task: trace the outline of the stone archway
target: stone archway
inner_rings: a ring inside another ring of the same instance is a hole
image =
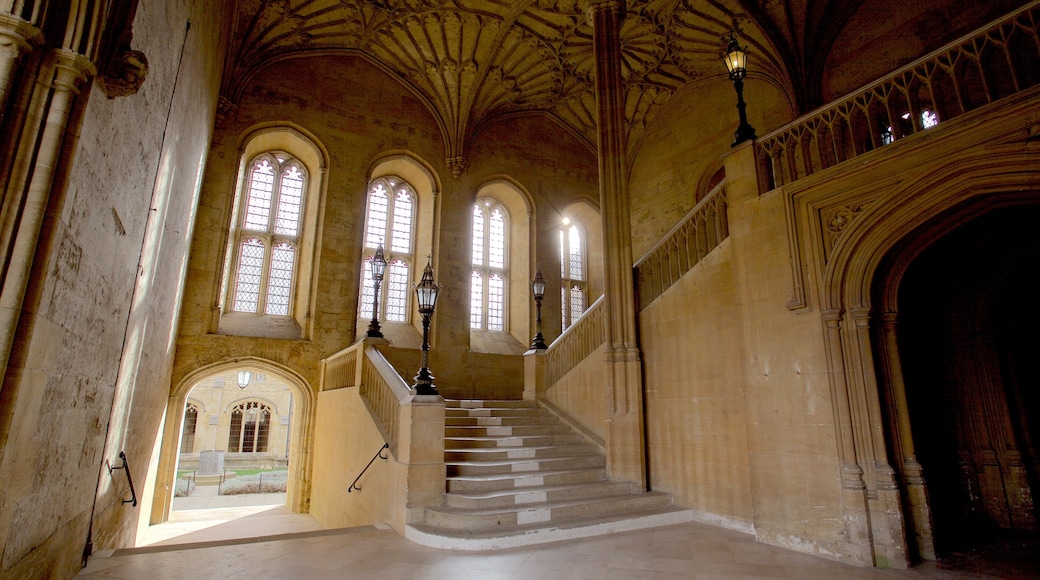
[[[875,281],[875,303],[882,314],[874,338],[880,387],[891,445],[900,451],[894,458],[903,481],[911,549],[920,557],[932,558],[975,545],[994,530],[1037,530],[1037,514],[1033,503],[1040,474],[1035,443],[1040,424],[1040,400],[1022,383],[1035,373],[1040,350],[1033,335],[1040,319],[1035,313],[1035,289],[1040,283],[1040,240],[1033,233],[1040,218],[1040,196],[1016,195],[1013,205],[968,203],[949,218],[940,215],[923,233],[942,228],[945,221],[959,224],[950,232],[928,239],[913,233],[893,250],[880,265]],[[966,223],[956,216],[970,216]]]
[[[315,399],[313,391],[304,378],[294,371],[270,361],[256,357],[236,357],[197,369],[187,375],[173,387],[168,401],[158,465],[154,474],[155,488],[154,498],[151,508],[151,525],[167,521],[170,515],[183,417],[183,412],[188,395],[196,384],[208,377],[241,369],[248,369],[276,377],[289,386],[295,402],[291,422],[290,455],[287,496],[287,505],[293,512],[302,513],[309,512],[312,456],[311,444],[315,407]]]
[[[916,557],[935,558],[933,530],[926,480],[916,454],[897,338],[897,288],[910,263],[927,247],[980,214],[996,209],[1040,202],[1040,170],[1034,156],[1010,146],[996,146],[984,151],[976,151],[945,159],[915,175],[905,175],[900,187],[875,193],[868,203],[862,204],[824,253],[819,268],[819,297],[834,407],[844,507],[850,531],[867,543],[876,564],[906,565]],[[881,288],[875,285],[879,275],[887,281]]]

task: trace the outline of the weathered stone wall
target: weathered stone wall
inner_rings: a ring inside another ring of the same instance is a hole
[[[139,500],[168,392],[174,333],[202,166],[208,149],[222,59],[219,35],[225,3],[183,1],[141,4],[135,16],[133,46],[149,58],[149,77],[136,95],[110,99],[96,86],[80,95],[81,106],[70,122],[70,132],[80,139],[66,145],[67,161],[60,166],[40,241],[5,386],[20,393],[0,468],[0,547],[0,577],[70,577],[78,567],[93,516],[93,539],[97,548],[129,545],[141,508],[121,503],[130,496],[125,471],[108,472],[104,463],[120,464],[119,451],[126,451]]]

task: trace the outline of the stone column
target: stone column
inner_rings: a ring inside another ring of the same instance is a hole
[[[896,434],[893,439],[898,449],[907,500],[909,527],[913,534],[919,556],[927,561],[936,559],[929,500],[923,469],[917,460],[912,435],[910,417],[897,338],[897,313],[889,312],[881,316],[884,335],[884,360],[887,367],[885,371],[889,386],[895,424]]]
[[[601,213],[603,226],[604,246],[607,365],[607,431],[606,444],[608,468],[612,479],[630,481],[644,491],[647,487],[641,360],[637,337],[627,168],[620,30],[626,6],[622,0],[588,0],[587,11],[593,30]]]
[[[41,31],[28,22],[7,13],[0,13],[0,124],[3,120],[3,116],[14,78],[15,66],[20,57],[31,50],[32,46],[42,43],[43,39]]]
[[[30,170],[21,217],[14,231],[7,275],[0,290],[0,375],[6,370],[31,271],[34,256],[57,169],[61,162],[60,155],[66,137],[68,119],[79,89],[88,78],[97,73],[94,65],[82,55],[68,50],[53,50],[48,56],[51,62],[43,68],[48,78],[40,80],[50,93],[50,102],[36,142],[35,162]]]

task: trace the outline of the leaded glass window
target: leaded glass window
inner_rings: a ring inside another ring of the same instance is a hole
[[[410,184],[399,178],[391,176],[373,180],[369,187],[361,278],[361,293],[359,303],[359,317],[368,319],[373,315],[374,281],[371,272],[370,264],[378,246],[383,245],[387,267],[379,290],[378,319],[393,322],[407,322],[409,314],[409,293],[414,250],[417,208],[417,196]]]
[[[246,182],[239,226],[236,230],[236,251],[230,311],[281,316],[290,316],[293,299],[298,246],[301,232],[301,218],[306,180],[306,170],[299,161],[281,152],[271,152],[259,156],[251,163]]]
[[[473,236],[471,303],[471,329],[477,330],[500,331],[507,331],[506,317],[508,266],[507,246],[508,216],[503,206],[491,198],[482,198],[475,203],[473,210]]]
[[[565,330],[572,324],[582,315],[587,305],[586,297],[587,293],[586,257],[584,237],[581,228],[565,219],[564,224],[560,231],[561,276],[562,284],[561,289],[562,325]]]
[[[266,405],[256,401],[247,401],[236,405],[231,409],[227,452],[233,453],[267,453],[271,420],[271,409]]]

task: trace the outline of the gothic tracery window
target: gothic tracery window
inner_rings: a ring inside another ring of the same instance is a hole
[[[507,246],[508,216],[504,207],[492,198],[483,198],[474,203],[473,210],[471,296],[471,330],[506,331],[506,293],[508,276]]]
[[[307,176],[303,164],[286,154],[279,152],[269,152],[259,156],[251,162],[244,190],[236,236],[234,271],[234,280],[231,291],[230,311],[280,316],[290,316],[299,242],[301,235],[301,215]]]
[[[186,405],[182,429],[180,453],[193,453],[199,410],[197,405],[193,402],[188,402]]]
[[[387,177],[374,180],[369,187],[361,277],[361,298],[359,302],[359,317],[368,319],[372,314],[374,284],[370,264],[378,246],[382,243],[387,266],[381,286],[378,306],[380,319],[393,322],[407,322],[409,311],[409,288],[411,265],[414,261],[415,226],[417,211],[417,196],[413,188],[405,181],[396,177]]]
[[[255,401],[247,401],[236,405],[231,409],[227,451],[233,453],[267,453],[271,419],[271,409],[265,404]]]
[[[583,233],[578,226],[565,219],[564,224],[560,231],[562,328],[566,329],[582,315],[587,306],[588,278],[586,272],[586,253]]]

